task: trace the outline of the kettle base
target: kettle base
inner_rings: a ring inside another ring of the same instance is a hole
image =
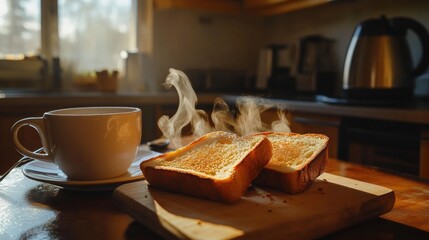
[[[386,101],[392,100],[397,101],[409,101],[413,99],[413,93],[412,89],[405,88],[383,89],[381,89],[355,88],[357,89],[344,89],[342,94],[344,98],[357,99],[363,100]]]

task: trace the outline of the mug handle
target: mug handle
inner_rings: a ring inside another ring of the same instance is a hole
[[[28,157],[47,162],[53,162],[53,158],[47,141],[46,135],[47,135],[43,117],[30,117],[32,118],[27,118],[19,120],[12,126],[11,130],[13,141],[17,150],[23,155]],[[19,140],[18,133],[21,127],[28,126],[35,128],[38,133],[40,137],[43,148],[45,152],[44,154],[39,153],[31,151],[24,147]]]

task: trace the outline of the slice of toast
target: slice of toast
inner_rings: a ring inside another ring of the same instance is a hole
[[[273,150],[272,157],[270,161],[264,168],[259,175],[253,182],[256,185],[277,189],[289,193],[298,193],[307,189],[319,175],[321,175],[325,170],[328,158],[328,149],[327,149],[329,138],[322,134],[308,134],[282,133],[266,132],[260,134],[266,136],[272,144]]]
[[[272,147],[270,141],[263,135],[258,135],[239,137],[232,133],[219,131],[207,134],[187,145],[172,152],[169,152],[148,160],[141,163],[140,167],[146,179],[149,183],[153,187],[173,192],[189,195],[196,197],[226,202],[233,202],[239,200],[254,179],[268,162],[271,158],[272,152]]]

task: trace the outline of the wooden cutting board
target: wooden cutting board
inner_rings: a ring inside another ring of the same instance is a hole
[[[390,189],[375,185],[330,174],[324,172],[307,191],[294,195],[285,194],[277,191],[259,188],[250,188],[238,203],[231,204],[221,203],[199,199],[154,189],[145,181],[136,182],[123,185],[116,189],[113,194],[114,202],[142,224],[168,239],[234,239],[238,238],[249,239],[313,239],[339,230],[346,227],[378,216],[391,210],[395,200],[394,192]]]

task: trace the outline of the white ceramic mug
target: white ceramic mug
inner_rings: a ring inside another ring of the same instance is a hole
[[[14,143],[18,151],[25,156],[43,161],[52,162],[56,164],[70,179],[83,180],[98,180],[116,177],[126,173],[129,167],[135,158],[141,141],[141,109],[130,107],[83,107],[81,108],[72,108],[56,110],[47,112],[41,117],[33,117],[20,120],[13,125],[11,130]],[[21,144],[18,137],[18,133],[21,127],[27,125],[36,129],[39,134],[45,153],[32,152]]]

